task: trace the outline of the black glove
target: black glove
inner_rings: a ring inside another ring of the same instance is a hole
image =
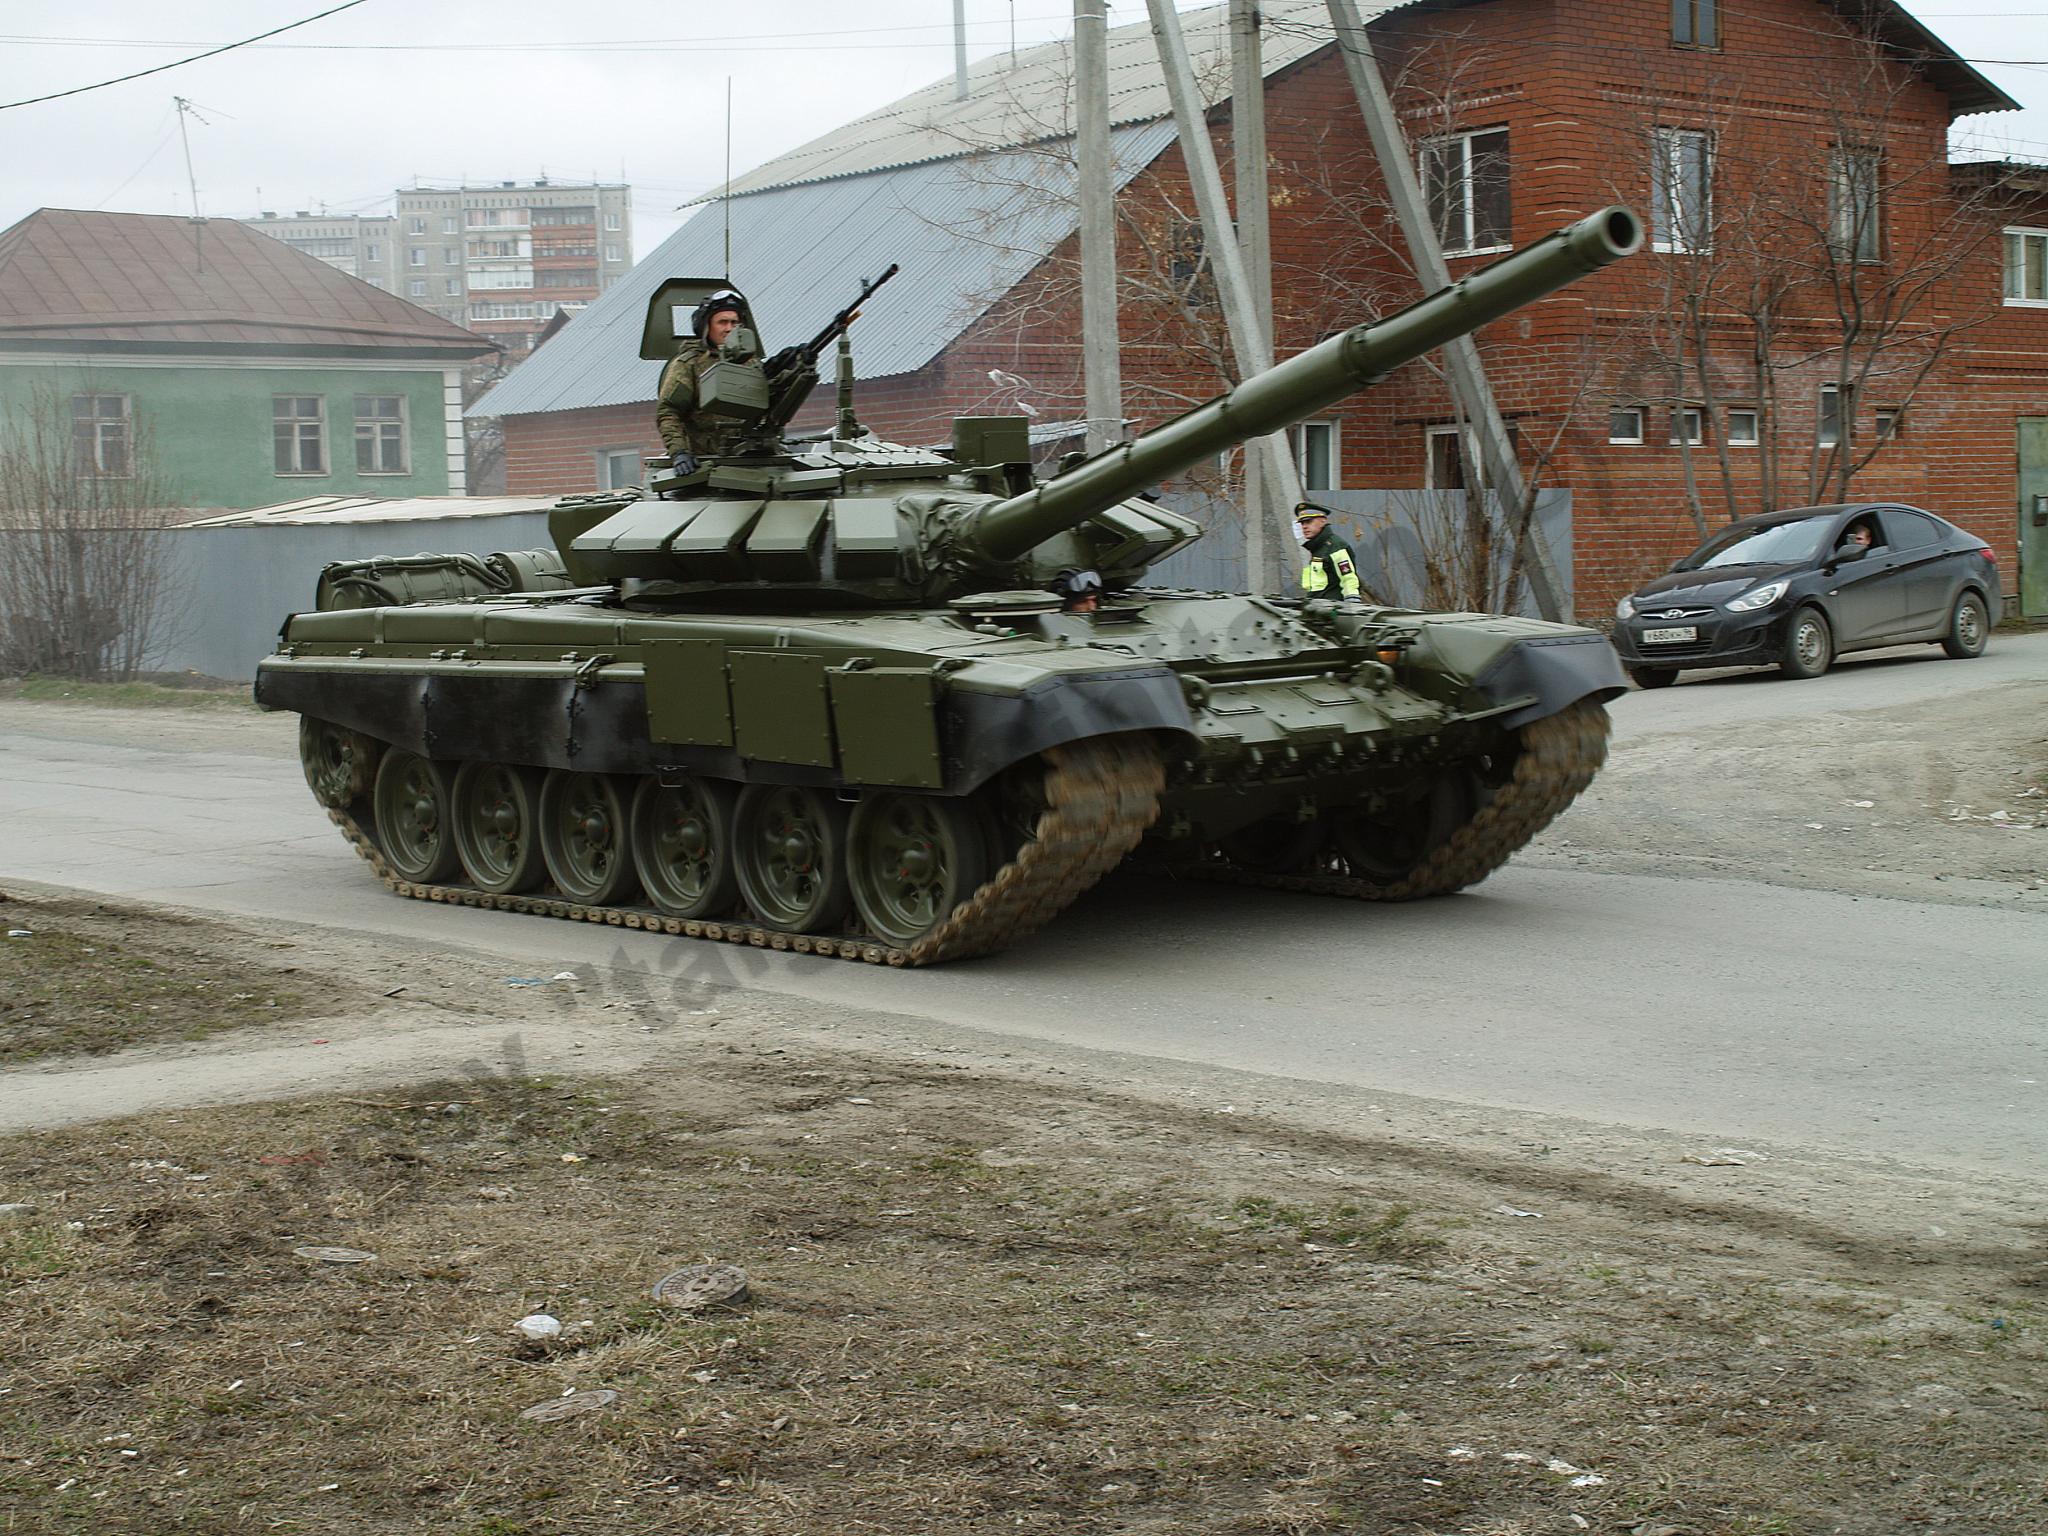
[[[678,475],[687,475],[695,473],[699,467],[699,462],[695,456],[685,451],[676,453],[671,456],[671,471]]]
[[[803,349],[799,346],[792,345],[779,351],[768,359],[765,365],[765,372],[771,378],[786,372],[798,366],[802,359]]]

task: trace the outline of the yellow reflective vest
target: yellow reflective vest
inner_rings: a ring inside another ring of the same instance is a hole
[[[1340,596],[1347,599],[1357,599],[1362,593],[1351,551],[1341,544],[1334,544],[1321,555],[1310,560],[1301,573],[1301,584],[1306,598]]]

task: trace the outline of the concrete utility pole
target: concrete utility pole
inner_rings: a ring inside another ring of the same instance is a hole
[[[1241,378],[1271,368],[1273,352],[1237,245],[1206,118],[1172,0],[1147,0],[1149,15],[1205,237],[1204,244],[1221,298],[1228,334]],[[1279,491],[1276,501],[1289,509],[1301,499],[1300,484],[1284,433],[1256,440],[1268,455],[1266,484]],[[1285,544],[1292,539],[1291,516],[1256,507],[1247,508],[1248,537],[1255,519]],[[1260,573],[1248,569],[1248,585],[1257,588]]]
[[[1270,253],[1270,197],[1267,174],[1264,80],[1259,0],[1230,0],[1234,182],[1238,242],[1265,348],[1270,356],[1274,343],[1272,320],[1273,287]],[[1264,449],[1246,451],[1246,558],[1248,585],[1254,593],[1283,590],[1277,548],[1269,553],[1267,532],[1284,509],[1291,517],[1292,503],[1283,508],[1273,506],[1277,484]]]
[[[1450,278],[1438,236],[1427,209],[1408,148],[1354,0],[1326,0],[1336,40],[1386,182],[1393,208],[1425,293],[1449,286]],[[1518,531],[1522,565],[1540,616],[1552,620],[1568,620],[1571,610],[1556,568],[1531,511],[1523,527],[1525,484],[1472,337],[1465,335],[1442,348],[1449,382],[1477,439],[1487,481],[1509,516],[1511,531]]]
[[[965,10],[965,0],[953,0],[955,99],[965,101],[969,95]]]
[[[1110,156],[1106,34],[1108,25],[1106,0],[1074,0],[1074,46],[1082,330],[1087,452],[1093,455],[1125,439],[1121,394],[1115,236]]]

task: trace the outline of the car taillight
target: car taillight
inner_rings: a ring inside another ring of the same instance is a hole
[[[1987,562],[1995,566],[1997,562],[1995,550],[1988,545],[1980,547],[1977,551]]]

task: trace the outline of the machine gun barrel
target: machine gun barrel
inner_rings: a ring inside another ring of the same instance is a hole
[[[979,508],[962,528],[963,542],[976,556],[993,561],[1013,560],[1044,540],[1223,451],[1292,425],[1379,380],[1396,368],[1634,252],[1642,241],[1640,221],[1626,207],[1610,206],[1495,262],[1385,319],[1357,326],[1244,381],[1228,392],[1025,493]]]

